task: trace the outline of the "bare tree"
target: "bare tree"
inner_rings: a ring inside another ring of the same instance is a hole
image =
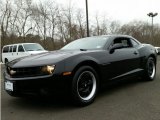
[[[60,15],[56,17],[58,17],[58,26],[57,24],[58,29],[59,35],[58,35],[60,40],[63,45],[66,43],[67,43],[67,37],[65,33],[65,29],[64,20],[63,22],[64,18],[62,14],[60,10],[58,14]]]
[[[11,7],[11,2],[8,0],[6,0],[6,3],[4,3],[4,7],[5,5],[4,10],[2,6],[1,10],[2,8],[1,22],[1,26],[2,36],[2,40],[3,42],[6,36],[7,36],[8,30],[9,21],[11,16],[11,10],[12,12]]]
[[[57,4],[55,2],[51,2],[53,3],[50,3],[49,8],[49,13],[48,20],[49,20],[50,32],[49,30],[52,42],[53,50],[55,47],[55,41],[56,27],[58,23],[57,22],[58,13],[59,9]]]
[[[43,43],[45,47],[47,47],[46,44],[47,30],[48,26],[47,28],[48,18],[49,13],[48,11],[48,7],[46,3],[44,3],[40,2],[40,3],[37,4],[39,5],[32,6],[32,11],[33,15],[32,17],[34,20],[36,24],[37,28],[38,34],[41,34],[43,38]]]
[[[17,33],[18,31],[19,36],[22,36],[23,37],[23,41],[25,42],[25,38],[27,33],[32,29],[32,26],[29,26],[30,20],[29,22],[29,18],[32,14],[32,11],[30,9],[30,4],[26,1],[28,0],[16,0],[15,4],[16,6],[15,14],[13,16],[13,21],[11,22],[12,26],[12,30],[13,32],[16,28]]]
[[[56,49],[61,47],[66,44],[78,38],[82,38],[86,36],[86,25],[84,11],[80,9],[75,8],[71,1],[70,1],[68,6],[60,6],[56,2],[48,0],[44,2],[39,1],[39,2],[32,3],[32,0],[0,0],[0,20],[2,37],[2,46],[5,44],[20,42],[24,41],[25,42],[31,41],[37,42],[41,44],[46,48],[52,49]],[[124,34],[131,35],[136,38],[143,42],[151,43],[155,45],[160,45],[160,25],[158,24],[154,26],[154,35],[152,39],[151,38],[150,28],[152,26],[143,21],[134,21],[122,25],[117,21],[111,21],[107,19],[106,14],[102,17],[96,14],[90,23],[90,31],[91,35],[115,34]]]
[[[110,24],[109,29],[110,27],[110,33],[113,34],[119,34],[119,30],[121,26],[119,22],[117,21],[112,21]]]
[[[96,21],[96,30],[95,28],[96,32],[96,35],[100,35],[100,30],[99,19],[100,21],[98,14],[98,12],[95,17]]]
[[[84,22],[85,23],[84,21],[84,17],[83,13],[81,9],[79,9],[78,8],[77,13],[76,17],[77,15],[76,19],[77,17],[77,22],[79,29],[79,38],[81,38],[85,37],[85,36],[86,31],[85,26]],[[78,33],[77,32],[77,34],[78,34]]]
[[[108,32],[108,27],[109,29],[107,18],[106,20],[105,16],[102,17],[98,15],[100,14],[96,13],[95,18],[95,22],[92,26],[92,29],[93,35],[106,35]]]
[[[66,38],[66,42],[68,43],[74,39],[75,34],[73,34],[73,29],[71,29],[75,27],[74,24],[74,9],[72,3],[72,1],[70,0],[69,3],[69,5],[64,9],[62,9],[64,17],[64,19],[63,19],[66,29],[65,31],[66,35],[65,34]]]
[[[103,19],[101,23],[101,30],[100,34],[103,35],[107,35],[108,33],[108,21],[105,17],[104,15],[103,18]]]

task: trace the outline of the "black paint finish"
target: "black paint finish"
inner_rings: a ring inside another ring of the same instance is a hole
[[[105,46],[101,49],[89,50],[60,50],[47,52],[18,59],[12,61],[6,65],[6,69],[7,67],[14,68],[20,68],[33,67],[49,65],[55,65],[55,70],[53,74],[52,75],[44,76],[25,77],[19,78],[12,78],[7,71],[4,74],[5,81],[10,81],[14,83],[15,84],[14,89],[16,89],[17,91],[12,92],[8,91],[7,92],[11,95],[15,96],[20,92],[23,94],[23,87],[21,87],[21,91],[17,90],[19,88],[15,85],[22,86],[24,85],[19,85],[25,83],[25,85],[25,89],[28,86],[28,88],[33,88],[40,91],[43,89],[50,89],[51,90],[56,88],[56,86],[61,86],[60,89],[64,86],[70,85],[71,81],[72,81],[72,77],[77,69],[81,66],[86,65],[93,67],[97,73],[100,79],[101,83],[105,81],[123,78],[128,76],[137,75],[142,72],[144,71],[146,62],[148,57],[151,56],[155,58],[156,61],[157,56],[155,48],[151,45],[147,44],[142,44],[132,37],[124,35],[110,35],[107,41]],[[119,48],[112,50],[112,46],[115,39],[119,39],[120,40],[124,39],[129,41],[130,42],[130,46],[129,47],[125,47]],[[65,72],[72,72],[72,74],[68,76],[63,76],[64,71]],[[137,43],[136,45],[132,44],[132,40],[133,41]],[[35,83],[33,84],[27,84],[26,83],[27,81],[30,83]],[[103,38],[106,36],[98,36]],[[31,90],[28,92],[32,92]],[[21,81],[26,81],[24,82]]]

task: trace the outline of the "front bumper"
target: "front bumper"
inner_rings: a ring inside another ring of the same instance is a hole
[[[9,82],[13,84],[13,90],[9,90],[5,88],[6,91],[9,95],[17,97],[18,96],[35,95],[47,95],[63,93],[69,90],[71,83],[71,76],[54,75],[50,76],[35,77],[17,78],[10,78],[5,72],[4,77],[4,83]]]

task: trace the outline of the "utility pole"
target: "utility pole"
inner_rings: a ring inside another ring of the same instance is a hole
[[[86,17],[87,29],[87,37],[89,37],[89,27],[88,14],[88,0],[86,0]]]

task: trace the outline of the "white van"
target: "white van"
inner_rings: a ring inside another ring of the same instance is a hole
[[[5,45],[2,49],[2,62],[5,63],[9,62],[15,59],[26,56],[39,53],[43,52],[47,52],[46,51],[40,44],[36,43],[18,43],[20,44],[15,44]]]

